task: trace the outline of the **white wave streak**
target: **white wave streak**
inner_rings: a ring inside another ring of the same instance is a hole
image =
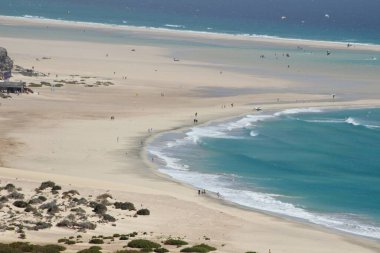
[[[184,164],[183,165],[179,162],[181,162],[181,159],[170,157],[157,149],[150,148],[149,151],[149,153],[156,157],[163,162],[164,165],[168,168],[176,170],[188,170],[189,166]]]
[[[357,126],[362,125],[353,118],[350,117],[346,119],[345,122],[352,125]]]
[[[292,109],[288,109],[280,112],[275,113],[274,116],[275,116],[290,115],[302,113],[317,113],[322,112],[322,110],[317,108],[296,108]]]
[[[166,169],[160,169],[161,172],[167,174],[176,179],[185,182],[198,188],[205,189],[215,193],[219,193],[223,199],[248,207],[277,214],[283,215],[300,219],[316,224],[324,226],[346,232],[374,238],[380,238],[380,228],[369,224],[361,223],[354,215],[346,214],[329,214],[313,213],[295,205],[278,200],[279,195],[256,192],[245,190],[232,189],[232,184],[234,184],[234,180],[232,180],[230,175],[225,175],[203,174],[197,172]]]
[[[351,117],[348,117],[345,121],[345,122],[354,126],[363,126],[370,129],[380,128],[380,126],[376,125],[366,124],[362,122],[361,121]]]
[[[238,120],[214,125],[196,127],[192,128],[189,132],[186,133],[188,140],[192,140],[195,143],[199,141],[201,137],[216,138],[235,139],[239,139],[242,137],[237,137],[228,135],[229,132],[238,129],[247,128],[252,126],[252,123],[254,123],[268,119],[274,117],[271,115],[248,115]]]
[[[176,28],[185,28],[185,26],[183,25],[170,24],[166,24],[163,26],[167,27]]]
[[[345,120],[341,119],[317,119],[315,120],[304,120],[305,122],[314,123],[345,123]]]

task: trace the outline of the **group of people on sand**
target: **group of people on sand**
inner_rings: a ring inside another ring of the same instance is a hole
[[[200,190],[202,189],[198,189],[198,195],[205,195],[206,194],[206,190],[204,189]],[[219,192],[217,192],[217,197],[220,198],[220,196],[221,196]]]
[[[206,190],[204,189],[200,190],[202,189],[198,189],[198,195],[205,195],[206,194]]]

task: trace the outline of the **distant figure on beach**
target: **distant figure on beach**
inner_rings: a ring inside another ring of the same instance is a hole
[[[333,95],[332,93],[332,97],[334,100],[336,95],[334,93]]]
[[[197,115],[197,111],[195,114],[195,117],[197,117],[198,113]]]
[[[206,194],[206,190],[204,188],[202,191],[202,194]]]
[[[195,124],[199,123],[198,122],[197,118],[196,120],[195,118],[193,122],[195,123],[193,124]]]
[[[110,119],[113,120],[116,118],[113,116],[111,116]]]
[[[198,195],[200,195],[201,194],[201,190],[199,188],[198,190]]]
[[[331,53],[331,51],[329,50],[328,51],[327,49],[326,54],[328,57]]]
[[[220,194],[221,193],[217,192],[217,197],[220,198]]]

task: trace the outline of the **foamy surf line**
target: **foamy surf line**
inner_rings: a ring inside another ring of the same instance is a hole
[[[310,223],[320,225],[332,229],[348,233],[371,238],[380,239],[380,227],[362,222],[362,219],[352,214],[346,214],[314,213],[303,208],[279,199],[279,196],[263,192],[244,189],[235,184],[236,175],[200,173],[192,170],[192,168],[180,159],[172,157],[173,155],[182,145],[196,145],[202,142],[202,138],[235,138],[229,134],[238,129],[250,129],[250,137],[255,138],[260,134],[255,129],[255,124],[261,121],[272,120],[281,117],[292,117],[297,114],[306,113],[318,114],[325,111],[318,108],[294,108],[271,114],[250,115],[225,122],[193,127],[189,130],[185,131],[182,136],[177,135],[175,140],[172,139],[162,140],[156,146],[153,141],[148,148],[149,154],[160,161],[158,168],[159,172],[165,174],[178,181],[183,182],[194,187],[220,194],[224,200],[233,203],[246,207],[276,215],[284,216]],[[350,119],[339,119],[328,123],[349,123]],[[356,124],[351,127],[357,127]]]
[[[92,28],[110,28],[129,31],[140,31],[163,32],[187,35],[209,36],[222,39],[224,38],[236,40],[243,40],[252,39],[252,41],[279,42],[277,43],[293,43],[306,44],[321,46],[334,46],[345,47],[348,41],[338,41],[316,40],[297,38],[280,37],[275,35],[255,34],[232,33],[220,32],[210,32],[210,30],[216,30],[211,27],[206,27],[205,31],[185,29],[188,28],[184,25],[168,24],[164,24],[157,26],[149,26],[127,25],[128,21],[126,20],[121,20],[119,24],[111,23],[103,23],[74,20],[68,20],[61,18],[54,19],[41,16],[24,15],[22,16],[12,16],[0,15],[0,18],[17,21],[33,21],[36,23],[46,24],[47,23],[59,25],[68,25]],[[349,41],[350,44],[354,46],[360,46],[370,50],[380,51],[380,44],[367,43],[353,42]]]

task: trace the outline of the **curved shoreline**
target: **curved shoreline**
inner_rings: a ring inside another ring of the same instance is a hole
[[[347,236],[355,238],[362,238],[376,242],[380,242],[380,238],[362,235],[321,224],[315,223],[306,219],[299,218],[284,214],[277,213],[243,205],[230,200],[218,197],[216,192],[208,190],[208,194],[204,196],[220,204],[232,207],[259,213],[265,215],[278,218],[308,226],[325,231],[329,231],[339,235]],[[148,137],[145,142],[140,154],[142,158],[151,172],[166,180],[173,181],[191,189],[196,191],[200,188],[173,177],[168,174],[159,171],[160,164],[153,162],[148,158],[149,154],[148,146],[154,142],[163,135],[180,132],[183,133],[195,127],[194,125],[187,125],[185,126],[179,127],[165,131],[160,132]],[[307,109],[311,110],[315,109],[319,109],[323,112],[336,110],[339,111],[344,110],[379,109],[380,105],[376,106],[372,105],[352,106],[347,105],[345,106],[339,106],[338,108],[331,106],[322,106],[315,107],[303,107],[295,108],[297,107],[286,108],[288,107],[268,110],[270,111],[265,111],[265,115],[275,115],[275,113],[280,113],[289,110],[303,110]],[[215,124],[227,122],[233,119],[237,119],[249,115],[254,115],[254,113],[245,112],[238,115],[216,119],[204,122],[201,124],[195,126],[200,127]]]

